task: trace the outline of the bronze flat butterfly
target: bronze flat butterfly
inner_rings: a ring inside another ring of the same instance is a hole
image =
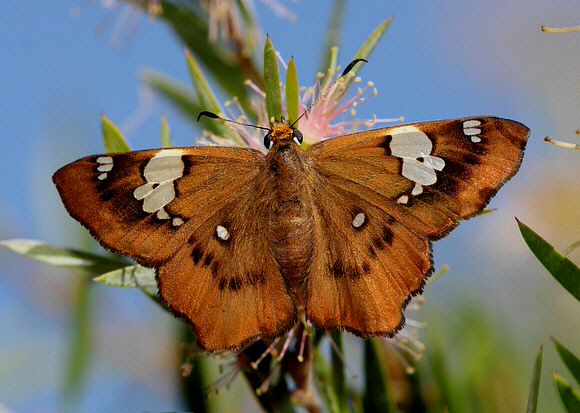
[[[431,241],[442,237],[458,224],[458,217],[467,218],[480,212],[494,194],[519,168],[530,129],[522,124],[508,119],[478,116],[474,117],[413,123],[348,134],[316,143],[305,150],[301,148],[302,134],[287,122],[274,122],[264,140],[268,154],[250,148],[194,146],[96,155],[82,158],[58,170],[52,177],[70,214],[86,227],[107,248],[131,256],[144,266],[155,267],[160,295],[175,312],[190,322],[203,349],[237,349],[260,337],[278,337],[295,325],[301,315],[323,329],[343,328],[362,337],[394,334],[404,323],[403,311],[411,296],[419,293],[433,269]]]

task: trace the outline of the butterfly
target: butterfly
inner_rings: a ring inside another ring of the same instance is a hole
[[[433,268],[431,241],[445,236],[462,219],[478,214],[502,185],[519,170],[530,129],[516,121],[493,117],[472,117],[411,123],[353,133],[325,140],[303,149],[301,131],[284,121],[274,122],[263,140],[268,154],[250,148],[194,146],[144,150],[88,156],[64,166],[52,178],[70,215],[82,223],[106,248],[128,255],[144,266],[155,267],[160,296],[177,315],[189,321],[203,350],[240,349],[257,339],[280,336],[304,318],[323,329],[344,329],[362,337],[393,335],[404,325],[403,311],[412,296],[420,293]]]

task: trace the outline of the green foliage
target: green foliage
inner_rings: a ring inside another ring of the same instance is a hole
[[[580,269],[563,254],[551,245],[529,227],[518,220],[518,224],[523,237],[530,249],[555,279],[569,292],[578,300],[580,300]]]
[[[543,350],[543,347],[540,348],[534,367],[530,389],[527,409],[527,413],[535,413],[537,409],[539,389],[540,384],[541,370]]]

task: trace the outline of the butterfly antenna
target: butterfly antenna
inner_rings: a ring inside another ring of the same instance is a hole
[[[214,113],[209,111],[201,111],[198,115],[197,120],[199,123],[200,118],[204,116],[205,116],[212,119],[219,119],[225,122],[228,122],[236,124],[243,126],[247,126],[269,131],[271,131],[271,129],[269,128],[256,125],[253,124],[240,122],[233,120],[221,117]]]
[[[343,71],[337,82],[348,74],[354,67],[357,63],[362,61],[363,62],[367,63],[369,62],[365,59],[361,58],[356,58],[349,63]],[[293,122],[290,126],[292,127],[304,116],[323,98],[322,94],[313,104],[304,111],[300,117]]]

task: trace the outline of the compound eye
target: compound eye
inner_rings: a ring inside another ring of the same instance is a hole
[[[273,142],[271,134],[271,132],[268,132],[264,137],[264,144],[267,150],[271,149]]]
[[[297,129],[293,129],[293,140],[299,145],[301,145],[303,141],[303,136],[300,130]]]

